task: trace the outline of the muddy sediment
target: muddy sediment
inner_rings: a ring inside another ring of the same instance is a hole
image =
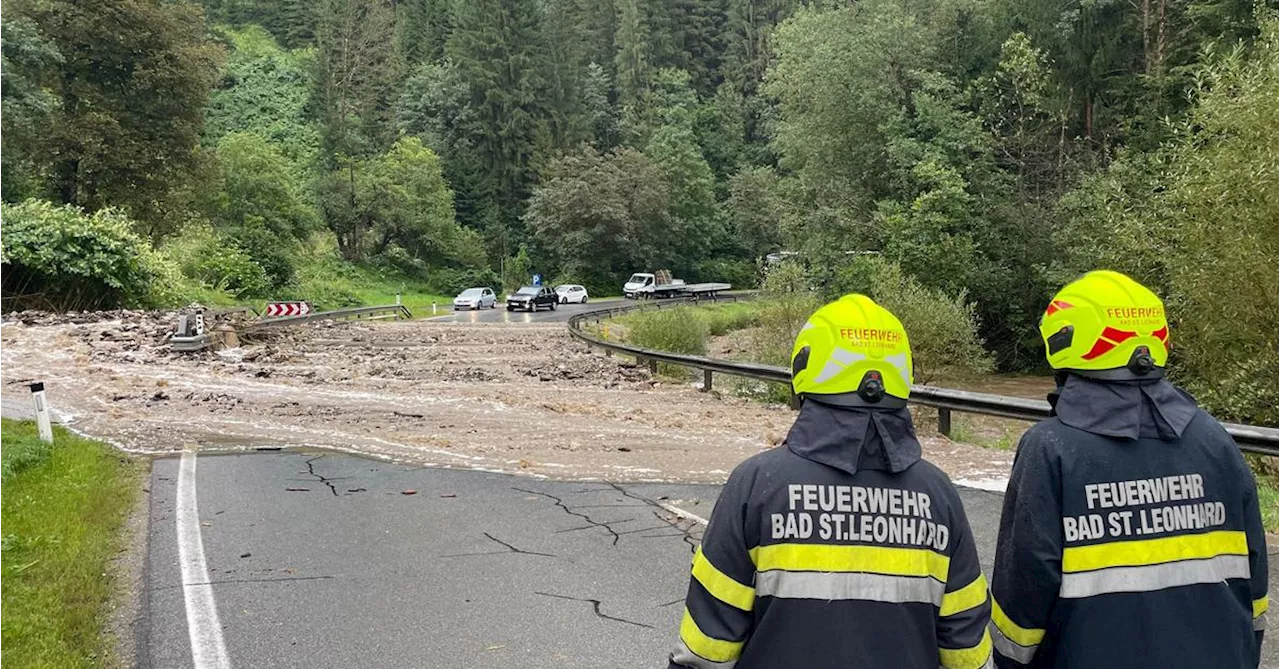
[[[789,409],[702,391],[691,385],[657,380],[627,359],[594,353],[568,336],[562,324],[464,324],[424,322],[320,323],[276,329],[258,336],[244,336],[241,347],[197,354],[175,353],[166,344],[174,313],[120,312],[101,317],[9,316],[0,331],[0,388],[5,416],[29,416],[29,381],[44,380],[55,418],[84,433],[142,453],[172,453],[191,443],[209,449],[320,447],[430,465],[519,472],[552,477],[721,482],[740,460],[781,443],[794,416]],[[939,437],[925,437],[926,454],[957,479],[998,481],[1006,475],[1012,454],[956,444]]]

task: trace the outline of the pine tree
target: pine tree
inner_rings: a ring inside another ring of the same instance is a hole
[[[396,38],[398,51],[409,69],[423,62],[437,62],[443,59],[445,46],[451,29],[450,6],[449,0],[400,0],[396,7],[398,13]]]
[[[639,100],[649,81],[649,29],[645,10],[641,5],[641,0],[617,0],[618,23],[614,41],[616,54],[615,58],[619,103],[624,106],[633,105]]]
[[[519,0],[478,0],[456,4],[452,31],[446,44],[446,55],[470,90],[469,104],[475,124],[465,130],[473,147],[479,174],[472,192],[462,196],[476,204],[478,220],[467,221],[486,230],[492,242],[504,244],[519,224],[520,212],[534,180],[534,164],[537,145],[544,121],[547,58],[536,5]]]

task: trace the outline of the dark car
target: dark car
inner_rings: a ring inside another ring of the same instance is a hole
[[[553,290],[547,287],[526,286],[507,296],[507,310],[512,311],[516,309],[526,309],[530,311],[535,311],[540,307],[548,307],[552,310],[555,310],[559,298]]]

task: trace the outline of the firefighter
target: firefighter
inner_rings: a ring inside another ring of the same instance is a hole
[[[1052,300],[1039,323],[1050,364],[1057,372],[1058,389],[1050,397],[1055,416],[1032,427],[1020,441],[1004,503],[992,583],[993,606],[991,630],[998,667],[1118,668],[1157,667],[1257,667],[1267,602],[1266,546],[1253,477],[1234,441],[1217,422],[1163,377],[1171,339],[1163,305],[1156,295],[1124,274],[1097,270],[1064,287]]]
[[[987,583],[980,570],[974,540],[957,492],[945,474],[923,459],[906,404],[913,377],[908,337],[898,319],[866,296],[851,294],[814,312],[798,336],[792,355],[793,388],[803,403],[784,445],[750,458],[736,468],[722,490],[700,548],[695,552],[679,642],[669,658],[670,667],[747,669],[881,667],[888,669],[935,668],[975,669],[992,666]]]

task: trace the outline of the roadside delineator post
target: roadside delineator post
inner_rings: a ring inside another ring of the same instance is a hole
[[[53,444],[53,437],[49,413],[45,397],[44,382],[36,382],[29,384],[34,403],[39,436],[42,441]]]
[[[433,300],[432,305],[432,312],[433,316],[437,314],[437,304]]]

